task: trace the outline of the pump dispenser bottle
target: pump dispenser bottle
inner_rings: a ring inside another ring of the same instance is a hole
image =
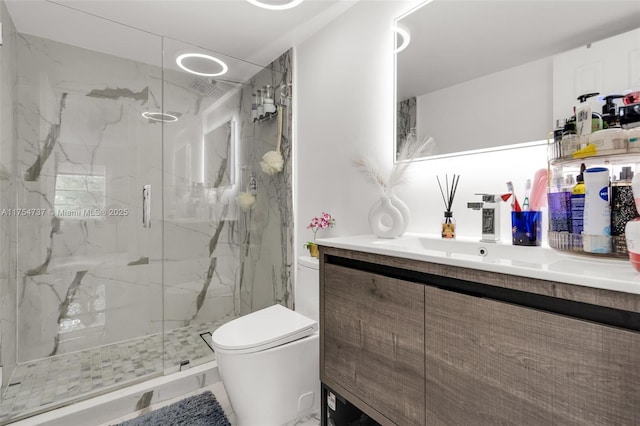
[[[576,178],[576,183],[572,190],[571,201],[571,223],[573,240],[571,246],[582,248],[582,237],[584,221],[584,209],[585,197],[584,172],[586,169],[585,163],[581,164],[580,173]]]

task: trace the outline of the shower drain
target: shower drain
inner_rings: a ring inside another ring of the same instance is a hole
[[[200,336],[208,347],[212,350],[211,351],[215,353],[214,349],[213,348],[209,343],[212,336],[211,332],[202,332],[204,333],[200,333]],[[204,337],[207,336],[209,337]]]

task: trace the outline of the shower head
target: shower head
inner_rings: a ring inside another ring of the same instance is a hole
[[[209,80],[197,77],[190,80],[188,87],[197,93],[204,96],[219,99],[227,93],[236,88],[242,85],[242,83],[227,80],[213,79]]]

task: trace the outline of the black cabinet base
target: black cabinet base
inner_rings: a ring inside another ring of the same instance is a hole
[[[321,426],[380,426],[379,424],[357,408],[343,397],[338,394],[322,382],[321,399]]]

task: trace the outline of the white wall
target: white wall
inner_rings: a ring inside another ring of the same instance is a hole
[[[367,218],[370,207],[379,197],[378,190],[352,165],[352,159],[366,155],[387,171],[393,163],[393,37],[390,28],[395,17],[407,10],[414,2],[363,0],[313,37],[296,46],[296,68],[297,136],[294,143],[295,157],[296,248],[302,251],[302,244],[313,236],[306,226],[309,220],[323,211],[329,211],[336,219],[336,227],[328,232],[319,232],[318,237],[370,234]],[[466,208],[466,202],[478,200],[476,192],[506,192],[505,181],[512,180],[518,190],[523,191],[524,181],[540,168],[546,168],[546,152],[544,146],[525,149],[418,162],[411,166],[404,182],[396,192],[408,205],[412,214],[408,231],[438,234],[444,208],[435,175],[462,174],[453,212],[458,224],[458,235],[480,238],[480,213]],[[502,227],[503,238],[508,238],[510,230],[508,206],[504,205]]]

